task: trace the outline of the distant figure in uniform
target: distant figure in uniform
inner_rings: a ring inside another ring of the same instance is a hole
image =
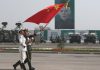
[[[42,32],[36,32],[38,33],[34,33],[35,44],[39,44],[40,42],[40,33]]]
[[[58,29],[73,29],[74,27],[74,21],[71,15],[71,11],[70,7],[65,8],[64,6],[59,13],[57,15],[55,21],[55,28]]]
[[[25,34],[24,30],[20,30],[19,33],[19,39],[20,47],[19,45],[20,58],[22,59],[18,60],[14,65],[13,64],[14,70],[16,70],[16,68],[19,64],[23,70],[26,70],[24,63],[27,57],[26,53],[27,49],[26,41]]]

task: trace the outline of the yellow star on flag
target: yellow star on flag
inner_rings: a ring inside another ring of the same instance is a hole
[[[55,5],[54,7],[57,11],[59,9],[59,5]]]

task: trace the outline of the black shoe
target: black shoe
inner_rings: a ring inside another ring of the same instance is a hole
[[[16,70],[15,64],[14,66],[13,64],[14,70]]]
[[[26,70],[26,68],[23,62],[21,65],[23,70]]]
[[[35,70],[35,68],[33,67],[31,67],[31,70]]]
[[[21,61],[20,60],[18,61],[13,65],[14,69],[15,70],[16,70],[16,68],[19,64],[21,68]]]

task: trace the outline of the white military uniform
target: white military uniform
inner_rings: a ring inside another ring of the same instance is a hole
[[[19,42],[20,44],[19,49],[21,60],[21,61],[23,64],[26,58],[27,58],[26,53],[27,50],[26,39],[21,33],[19,36]]]

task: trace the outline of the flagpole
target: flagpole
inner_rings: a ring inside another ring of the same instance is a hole
[[[42,28],[40,28],[40,36],[43,40],[44,34],[43,36],[44,32],[44,31],[46,27],[48,24],[47,24]]]
[[[43,27],[43,31],[45,29],[48,24],[48,23]]]

